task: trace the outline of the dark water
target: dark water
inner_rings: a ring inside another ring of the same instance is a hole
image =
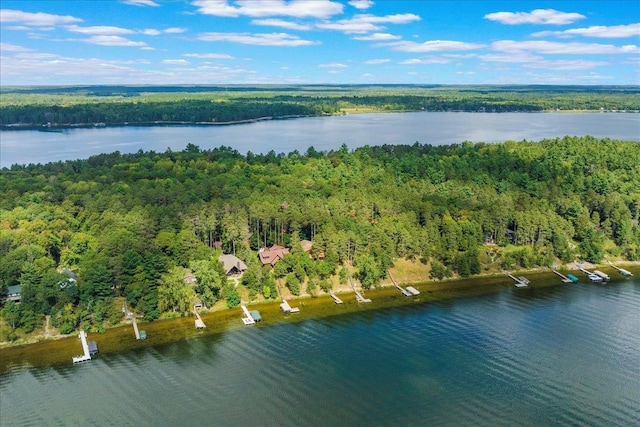
[[[477,297],[366,312],[267,327],[248,327],[221,335],[201,337],[161,347],[99,357],[89,363],[37,369],[22,367],[0,377],[0,421],[3,426],[36,425],[167,425],[273,426],[294,425],[333,426],[478,426],[550,426],[555,425],[640,426],[640,281],[636,279],[606,285],[580,284],[538,289],[515,289]]]
[[[458,113],[445,112],[441,113],[406,113],[368,114],[269,121],[231,126],[133,127],[77,129],[60,132],[18,131],[0,131],[0,167],[8,167],[13,164],[44,163],[53,161],[78,159],[109,152],[133,153],[139,150],[163,152],[169,148],[180,152],[189,142],[206,149],[229,145],[245,155],[249,151],[256,153],[266,153],[272,150],[279,154],[297,150],[303,153],[312,145],[318,150],[338,149],[344,143],[350,148],[370,145],[423,143],[433,145],[454,144],[466,141],[479,142],[500,142],[508,140],[540,140],[546,138],[589,135],[600,138],[640,141],[640,115],[629,113]]]

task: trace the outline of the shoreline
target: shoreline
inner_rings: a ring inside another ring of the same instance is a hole
[[[585,110],[581,109],[571,110],[538,110],[506,111],[502,112],[494,111],[456,110],[429,111],[421,110],[383,110],[362,107],[364,108],[347,108],[337,113],[332,113],[312,115],[269,116],[222,122],[185,121],[160,121],[142,122],[104,123],[66,123],[36,124],[20,123],[0,125],[0,131],[30,131],[53,132],[63,132],[75,129],[93,129],[127,127],[206,127],[229,126],[256,123],[263,121],[288,120],[300,118],[324,117],[358,114],[414,113],[418,112],[429,113],[439,113],[446,112],[457,113],[502,114],[516,113],[521,114],[536,114],[555,113],[578,114],[612,113],[621,114],[638,114],[640,111],[634,110]]]
[[[279,307],[281,299],[251,302],[246,307],[259,310],[264,320],[254,327],[265,327],[287,322],[299,322],[353,313],[385,309],[409,305],[426,304],[446,300],[483,295],[508,290],[520,291],[505,273],[489,273],[466,278],[452,278],[439,281],[406,281],[396,277],[397,284],[416,287],[422,293],[415,297],[404,297],[389,280],[385,280],[379,287],[366,291],[366,297],[373,299],[371,304],[358,304],[351,288],[341,287],[334,290],[345,303],[339,305],[334,303],[330,296],[324,292],[316,296],[305,295],[288,300],[292,307],[300,307],[300,313],[283,314]],[[114,354],[173,343],[189,338],[219,334],[245,328],[241,320],[242,315],[240,307],[199,312],[207,328],[198,330],[194,326],[195,315],[138,323],[139,328],[147,331],[147,340],[135,340],[132,323],[121,323],[108,329],[103,333],[91,333],[89,339],[97,342],[100,352],[104,354]],[[0,343],[0,376],[14,368],[23,366],[40,367],[71,363],[71,358],[82,351],[76,332],[70,335],[36,336],[24,341]],[[565,285],[549,268],[512,271],[515,276],[524,275],[532,281],[527,289],[545,288]],[[606,263],[593,266],[610,274],[613,284],[627,279]],[[625,266],[636,275],[640,274],[640,262],[616,262],[615,266]],[[592,284],[580,272],[581,285]],[[565,267],[558,271],[570,271]]]

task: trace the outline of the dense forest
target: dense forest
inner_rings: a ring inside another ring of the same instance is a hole
[[[620,86],[586,87],[562,86],[507,86],[317,86],[283,87],[272,86],[256,87],[239,86],[225,87],[195,86],[157,87],[134,86],[92,86],[88,87],[46,88],[2,88],[0,107],[0,126],[5,129],[27,129],[45,125],[58,127],[104,125],[111,126],[168,123],[186,123],[219,124],[266,118],[280,118],[324,115],[363,111],[456,111],[479,112],[533,112],[562,110],[613,111],[640,111],[640,88]]]
[[[312,146],[306,152],[245,154],[224,147],[205,151],[192,144],[182,151],[101,154],[88,159],[4,168],[0,175],[0,286],[22,285],[22,303],[7,302],[1,312],[4,324],[2,341],[34,330],[48,314],[59,331],[66,334],[78,327],[99,331],[122,318],[113,298],[122,297],[148,320],[185,312],[196,295],[210,306],[221,300],[232,307],[239,303],[238,289],[227,279],[217,256],[233,252],[249,266],[240,283],[252,298],[276,298],[278,280],[294,294],[322,292],[351,272],[365,288],[376,286],[397,259],[408,259],[428,268],[430,278],[461,277],[504,269],[529,268],[579,260],[600,261],[604,256],[640,260],[640,144],[587,137],[566,137],[535,142],[465,143],[447,146],[414,145],[372,146],[318,153]],[[273,267],[263,267],[257,257],[258,249],[275,244],[291,247],[291,253]],[[311,256],[302,250],[300,240],[314,241]],[[68,271],[77,274],[77,281],[70,281]]]

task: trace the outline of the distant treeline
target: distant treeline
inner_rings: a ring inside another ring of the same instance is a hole
[[[462,87],[424,86],[303,86],[298,88],[286,87],[226,87],[175,87],[102,86],[70,88],[3,88],[0,106],[0,125],[4,128],[30,128],[44,125],[61,126],[91,125],[98,123],[106,125],[149,124],[164,122],[203,123],[218,123],[235,122],[270,117],[312,116],[362,111],[457,111],[480,112],[531,112],[561,110],[616,111],[640,111],[640,89],[636,87],[576,87],[521,86],[507,87],[479,86]]]

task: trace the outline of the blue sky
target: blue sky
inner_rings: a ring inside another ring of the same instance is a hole
[[[640,1],[526,1],[250,0],[166,1],[153,0],[91,1],[24,1],[2,0],[0,14],[0,85],[149,84],[493,84],[640,84]]]

